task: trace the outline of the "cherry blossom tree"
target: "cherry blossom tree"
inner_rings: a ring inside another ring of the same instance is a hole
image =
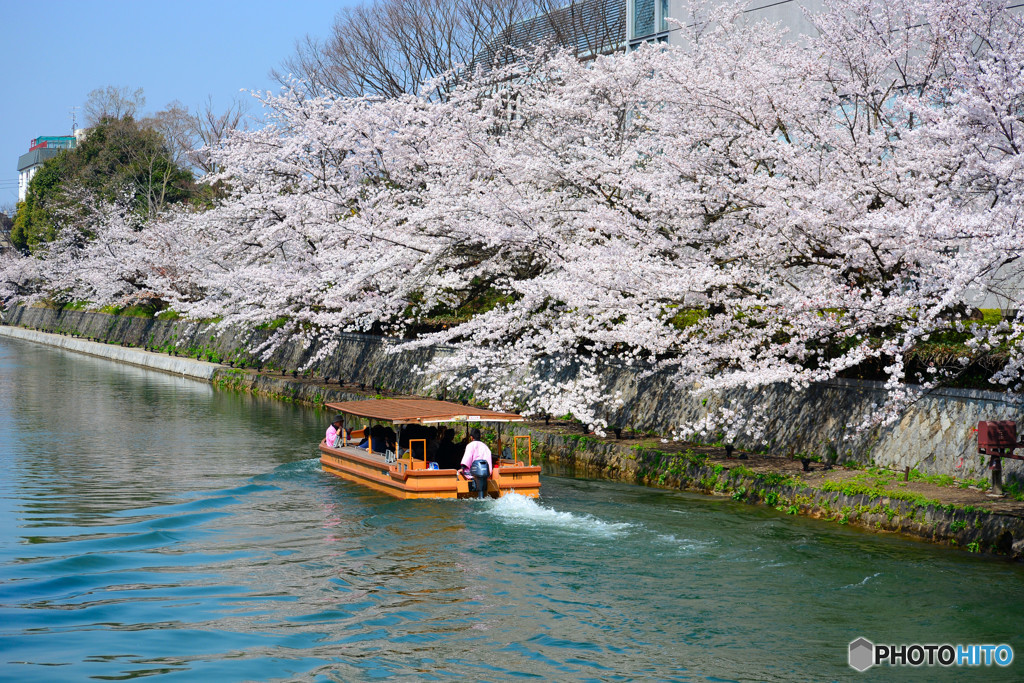
[[[619,398],[611,388],[618,367],[664,378],[700,398],[781,383],[800,389],[869,364],[887,375],[888,401],[860,426],[895,419],[908,404],[985,356],[1002,360],[993,380],[1013,392],[1020,388],[1024,326],[1019,316],[991,326],[967,318],[969,310],[996,296],[1004,310],[1021,309],[1021,141],[1024,33],[1020,16],[1001,3],[960,0],[863,0],[833,5],[813,19],[820,35],[795,41],[772,23],[747,24],[739,5],[702,10],[679,28],[688,33],[687,48],[657,46],[580,63],[568,54],[535,54],[477,77],[437,98],[428,90],[387,99],[315,97],[302,88],[260,98],[272,115],[266,128],[235,132],[208,153],[228,196],[210,211],[175,211],[139,230],[113,215],[97,219],[96,241],[74,247],[75,268],[41,270],[51,289],[73,285],[100,301],[127,295],[126,283],[150,289],[186,316],[245,326],[288,319],[261,353],[292,337],[320,343],[311,364],[330,353],[340,330],[371,331],[403,339],[398,349],[445,346],[429,370],[489,403],[533,413],[572,414],[600,429]],[[765,417],[751,407],[727,404],[699,424],[681,426],[680,435],[729,428],[757,436]],[[913,360],[916,348],[936,338],[967,342],[945,362],[925,367]],[[472,314],[447,328],[423,331],[440,311]]]

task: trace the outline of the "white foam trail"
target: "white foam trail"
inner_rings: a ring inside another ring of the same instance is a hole
[[[658,534],[657,539],[662,542],[669,545],[674,546],[677,551],[685,552],[698,551],[702,550],[713,544],[711,542],[687,538],[679,538],[672,534]]]
[[[520,525],[553,527],[573,532],[583,532],[606,536],[617,536],[625,532],[634,525],[627,523],[606,522],[587,514],[578,515],[570,512],[558,511],[538,504],[534,499],[517,494],[507,494],[488,505],[487,512],[496,516],[507,522]]]
[[[870,576],[865,577],[861,582],[847,585],[842,587],[842,589],[854,588],[866,584],[868,581],[881,575],[881,571]]]

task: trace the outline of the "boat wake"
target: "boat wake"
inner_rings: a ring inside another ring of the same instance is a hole
[[[539,504],[532,498],[512,493],[490,502],[485,512],[511,524],[535,527],[547,527],[576,533],[583,532],[610,537],[619,536],[632,528],[634,524],[607,522],[587,514],[577,514],[552,509]]]
[[[839,589],[842,590],[859,587],[867,583],[872,579],[876,578],[881,575],[881,572],[877,572],[873,574],[866,577],[861,581],[857,583],[853,583],[842,587]]]
[[[319,457],[297,460],[279,465],[272,470],[252,477],[251,482],[267,483],[284,480],[305,480],[312,474],[323,474]]]
[[[696,552],[704,551],[715,545],[713,541],[695,539],[682,537],[678,537],[673,534],[657,534],[656,537],[658,541],[679,553],[686,554],[690,554]]]

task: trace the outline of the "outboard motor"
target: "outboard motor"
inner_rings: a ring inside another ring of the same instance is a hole
[[[487,490],[487,482],[490,472],[487,462],[484,460],[474,460],[470,467],[470,474],[472,475],[479,498],[484,498]]]

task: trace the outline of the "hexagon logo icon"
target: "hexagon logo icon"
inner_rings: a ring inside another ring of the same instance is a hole
[[[849,651],[848,660],[849,666],[860,672],[862,672],[873,666],[873,643],[862,637],[859,638],[849,643]]]

